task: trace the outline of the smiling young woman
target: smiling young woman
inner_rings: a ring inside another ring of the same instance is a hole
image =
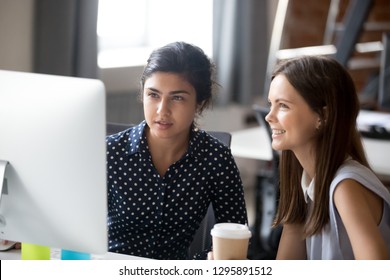
[[[347,70],[334,59],[318,56],[304,56],[298,58],[281,61],[274,71],[268,98],[271,106],[270,111],[266,118],[273,132],[272,139],[272,148],[281,151],[280,166],[280,198],[275,225],[284,225],[277,255],[277,259],[390,259],[390,194],[368,165],[359,134],[356,127],[356,120],[360,108],[354,84]]]

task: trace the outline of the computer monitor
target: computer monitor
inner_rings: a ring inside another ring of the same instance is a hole
[[[99,254],[107,253],[107,213],[105,123],[105,88],[100,80],[0,70],[0,186],[2,185],[0,204],[0,238],[80,252]]]

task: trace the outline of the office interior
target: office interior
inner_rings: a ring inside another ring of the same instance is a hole
[[[227,131],[232,133],[259,126],[253,106],[266,104],[267,86],[269,82],[269,74],[277,60],[301,54],[320,53],[331,55],[341,51],[339,59],[345,64],[352,76],[360,96],[363,109],[385,112],[390,112],[390,100],[387,104],[379,102],[380,92],[386,89],[388,97],[390,89],[389,75],[380,72],[388,37],[390,33],[390,0],[331,0],[315,1],[293,0],[245,0],[214,0],[214,6],[224,11],[229,10],[225,5],[229,5],[236,18],[228,24],[226,19],[218,21],[225,29],[230,23],[237,33],[226,38],[214,30],[214,46],[220,48],[212,53],[225,53],[235,57],[221,57],[215,58],[221,86],[216,100],[212,109],[205,113],[199,122],[203,129]],[[67,64],[66,59],[75,60],[68,52],[64,57],[61,52],[53,54],[40,64],[36,61],[46,54],[51,45],[43,46],[42,32],[54,35],[56,26],[47,26],[36,31],[40,20],[37,15],[47,15],[43,8],[63,7],[63,2],[70,2],[69,11],[83,7],[82,1],[0,0],[0,69],[30,72],[53,72],[48,74],[91,77],[101,79],[105,84],[107,91],[107,121],[118,123],[138,123],[144,118],[141,104],[138,100],[138,81],[144,65],[102,69],[96,68],[96,72],[83,69],[72,73],[76,66],[70,65],[65,71],[58,68],[58,64]],[[269,162],[237,156],[236,160],[243,180],[246,196],[250,226],[255,226],[257,214],[255,197],[259,187],[259,179],[269,167]],[[79,55],[92,56],[98,49],[89,49],[79,50]],[[380,174],[380,178],[390,187],[390,175]],[[69,24],[70,19],[63,16],[56,19],[58,21],[65,20],[58,25]],[[350,29],[345,30],[350,12],[353,19],[348,22]],[[88,30],[82,30],[81,36],[87,36]],[[338,44],[346,38],[351,41]],[[226,71],[229,76],[222,76]]]

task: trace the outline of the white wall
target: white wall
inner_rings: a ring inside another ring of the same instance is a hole
[[[33,52],[32,36],[33,32],[33,14],[34,0],[0,0],[0,69],[14,70],[19,71],[31,71],[33,62],[32,58]]]

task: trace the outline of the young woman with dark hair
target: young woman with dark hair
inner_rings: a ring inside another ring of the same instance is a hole
[[[109,251],[146,257],[156,259],[188,259],[188,248],[211,202],[214,209],[216,222],[234,222],[243,224],[248,223],[242,183],[238,169],[229,148],[203,130],[197,127],[196,120],[211,103],[213,90],[213,64],[200,48],[183,42],[175,42],[153,51],[148,60],[141,78],[141,98],[144,110],[145,120],[131,128],[107,137],[107,156]]]

